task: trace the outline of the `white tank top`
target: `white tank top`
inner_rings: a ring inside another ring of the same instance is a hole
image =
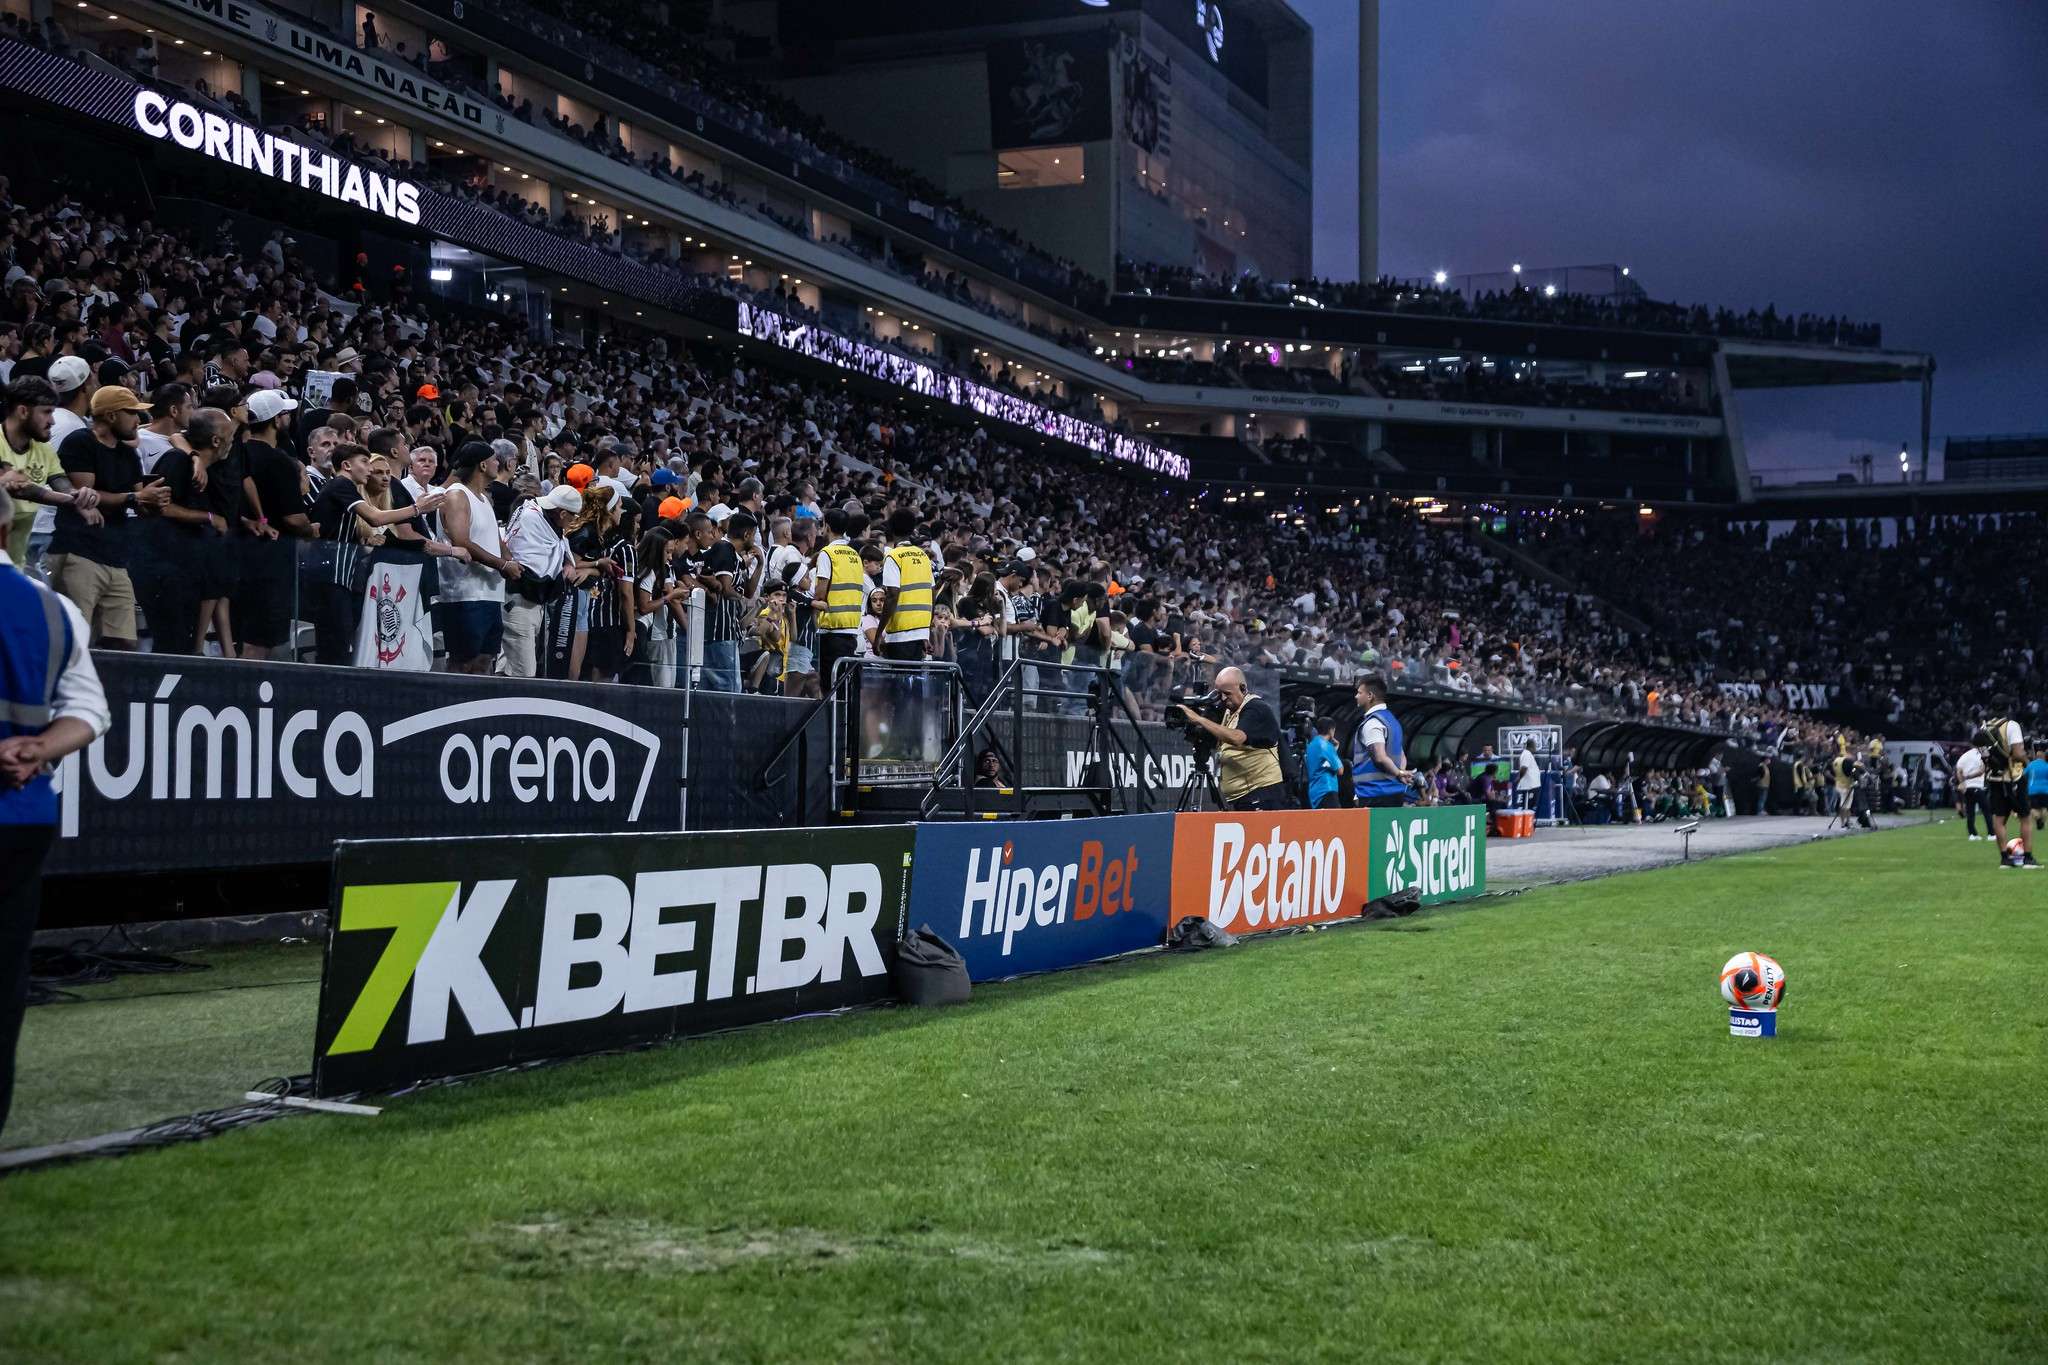
[[[438,561],[441,600],[452,602],[503,602],[505,598],[504,580],[496,568],[480,563],[466,564],[444,557]],[[470,514],[469,541],[495,557],[503,557],[503,539],[491,502],[465,485],[457,484],[450,489],[451,496],[467,497]]]

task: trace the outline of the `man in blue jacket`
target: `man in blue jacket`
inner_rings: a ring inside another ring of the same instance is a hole
[[[1355,803],[1362,807],[1398,807],[1406,804],[1412,775],[1406,764],[1404,737],[1400,723],[1387,703],[1387,684],[1379,674],[1365,674],[1356,683],[1356,699],[1361,715],[1350,746]]]
[[[13,1090],[15,1052],[27,1000],[30,946],[38,915],[43,864],[56,835],[60,806],[51,776],[55,763],[88,745],[108,728],[110,713],[88,650],[89,630],[77,607],[17,569],[0,543],[0,1130],[4,1130]],[[0,474],[0,527],[12,524],[11,474]]]
[[[2032,820],[2036,830],[2042,830],[2048,821],[2048,740],[2036,738],[2033,747],[2033,755],[2025,769]]]
[[[1305,761],[1308,777],[1308,802],[1311,809],[1331,808],[1337,805],[1339,781],[1343,770],[1335,743],[1336,719],[1326,716],[1316,720],[1316,732],[1306,747]]]

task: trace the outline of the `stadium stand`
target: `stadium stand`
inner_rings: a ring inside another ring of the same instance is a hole
[[[1649,300],[1601,298],[1565,292],[1547,292],[1519,286],[1507,291],[1484,291],[1470,298],[1455,289],[1384,277],[1369,283],[1312,280],[1268,281],[1252,275],[1233,280],[1195,270],[1125,260],[1118,265],[1117,292],[1270,303],[1305,300],[1312,307],[1682,333],[1754,340],[1775,340],[1844,347],[1877,347],[1883,343],[1880,325],[1808,314],[1780,315],[1774,306],[1742,312],[1702,305],[1686,306]]]
[[[509,528],[519,505],[554,493],[572,463],[597,461],[613,442],[634,483],[623,528],[599,525],[605,555],[618,565],[673,494],[719,517],[744,507],[764,537],[781,515],[798,525],[853,500],[877,525],[899,507],[915,507],[937,558],[961,571],[940,590],[940,604],[961,620],[936,651],[974,664],[989,660],[998,571],[1017,558],[1028,568],[1009,613],[1041,624],[1027,647],[1069,658],[1098,649],[1138,673],[1195,677],[1215,658],[1241,658],[1338,677],[1373,662],[1418,682],[1531,703],[1571,701],[1639,716],[1655,690],[1666,717],[1762,737],[1774,722],[1715,693],[1644,668],[1629,631],[1602,622],[1597,604],[1515,576],[1452,529],[1427,524],[1396,499],[1369,500],[1295,516],[1234,495],[1209,496],[1012,445],[986,431],[929,418],[916,399],[869,398],[763,369],[720,349],[616,338],[592,351],[534,345],[509,324],[448,315],[398,281],[379,299],[329,292],[307,277],[277,235],[251,260],[67,200],[33,207],[6,203],[13,248],[7,309],[15,381],[49,375],[75,353],[91,373],[59,397],[88,413],[93,391],[117,376],[147,396],[179,383],[221,402],[290,389],[312,368],[352,370],[363,411],[289,418],[283,445],[307,461],[293,491],[302,507],[262,508],[271,523],[316,505],[333,469],[333,447],[311,430],[324,422],[345,442],[433,455],[416,487],[445,480],[451,457],[467,440],[510,441],[515,457],[489,492]],[[214,476],[208,500],[234,546],[258,537],[229,480]],[[778,652],[807,638],[805,612],[745,625],[750,639]],[[279,562],[230,552],[229,623],[238,603],[279,589],[247,581],[253,565]],[[647,660],[606,670],[587,657],[587,675],[652,678]],[[406,501],[402,469],[390,467],[380,497]],[[177,422],[161,410],[151,429],[176,444]],[[741,569],[757,580],[769,557],[754,552]],[[17,390],[16,429],[35,390]],[[755,685],[773,686],[785,666],[779,661]],[[1110,624],[1077,642],[1097,615]]]

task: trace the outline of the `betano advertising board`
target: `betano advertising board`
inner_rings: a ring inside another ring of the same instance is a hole
[[[1175,817],[1171,922],[1193,914],[1235,934],[1324,922],[1359,915],[1368,899],[1368,815],[1378,814],[1362,809],[1184,814]]]

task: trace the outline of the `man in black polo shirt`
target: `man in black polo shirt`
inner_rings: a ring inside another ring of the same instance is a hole
[[[298,582],[299,544],[318,535],[304,509],[303,466],[282,448],[297,401],[278,390],[259,389],[246,400],[248,422],[244,432],[244,555],[234,612],[243,658],[267,659],[274,648],[290,640]]]
[[[157,480],[144,481],[135,444],[136,433],[148,409],[129,388],[114,386],[97,389],[91,402],[92,424],[67,436],[57,453],[74,495],[73,504],[59,507],[48,560],[51,586],[74,603],[93,629],[94,645],[132,651],[137,645],[136,599],[128,570],[132,518],[160,509],[168,499],[168,490]],[[76,494],[90,491],[90,501],[81,501]]]

